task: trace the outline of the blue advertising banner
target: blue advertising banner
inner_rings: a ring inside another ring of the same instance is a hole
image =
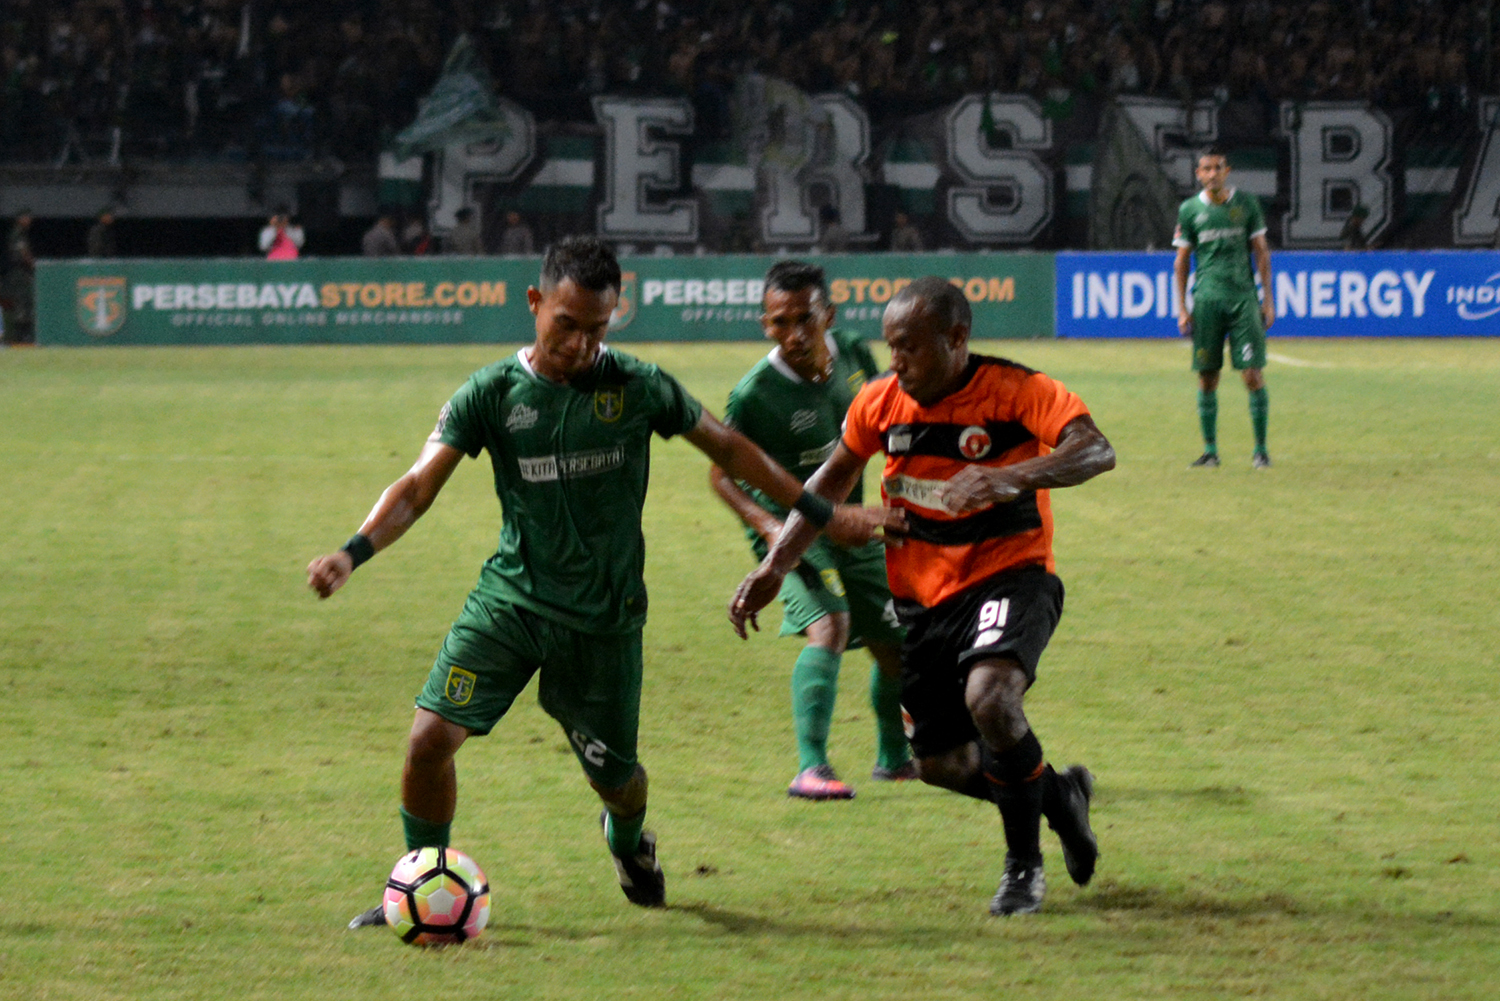
[[[1312,252],[1272,251],[1272,279],[1277,318],[1270,335],[1291,337],[1454,336],[1500,336],[1500,251],[1428,251]],[[1147,253],[1059,253],[1056,258],[1056,333],[1063,338],[1136,338],[1177,336],[1176,318],[1180,309],[1172,283],[1174,252]]]

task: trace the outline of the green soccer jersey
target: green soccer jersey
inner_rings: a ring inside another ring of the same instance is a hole
[[[496,553],[486,561],[476,590],[583,632],[618,633],[641,627],[647,614],[641,515],[648,485],[651,433],[667,437],[689,431],[699,422],[703,409],[676,380],[655,366],[603,347],[594,368],[569,384],[556,384],[535,373],[520,353],[476,372],[444,407],[438,423],[439,440],[474,457],[488,450],[504,518]]]
[[[833,329],[826,334],[833,357],[833,373],[824,383],[812,383],[802,378],[782,359],[780,349],[774,349],[741,379],[729,396],[725,422],[747,436],[800,481],[805,482],[834,451],[841,438],[844,417],[854,397],[867,380],[874,377],[879,370],[867,346],[855,333]],[[778,517],[785,518],[787,511],[756,490],[749,491],[756,502]],[[848,502],[862,503],[862,486],[857,482]],[[760,538],[752,529],[746,532],[753,542]]]
[[[1224,204],[1214,204],[1204,191],[1180,205],[1174,246],[1192,249],[1196,258],[1195,297],[1202,295],[1232,297],[1255,292],[1249,240],[1267,231],[1263,211],[1258,197],[1232,189]]]

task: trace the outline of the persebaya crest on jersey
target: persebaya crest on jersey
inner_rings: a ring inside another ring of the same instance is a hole
[[[624,407],[624,387],[616,386],[597,388],[594,394],[594,413],[597,419],[606,423],[612,423],[619,420],[623,413]]]
[[[450,666],[450,670],[446,681],[445,696],[452,704],[461,706],[467,704],[473,696],[477,679],[475,674],[456,666]]]

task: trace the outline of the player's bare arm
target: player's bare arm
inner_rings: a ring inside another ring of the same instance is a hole
[[[735,480],[716,465],[712,465],[709,472],[709,484],[717,496],[749,527],[769,543],[781,529],[783,523],[768,511],[755,502],[751,496],[739,487]]]
[[[836,545],[862,546],[886,531],[899,532],[904,523],[902,514],[887,509],[838,505],[848,494],[863,468],[862,463],[842,491],[836,495],[814,485],[823,469],[815,474],[806,487],[767,455],[747,437],[722,423],[705,410],[698,424],[684,436],[733,479],[745,482],[761,490],[774,501],[785,508],[793,510],[806,492],[834,503],[831,519],[821,528]],[[806,524],[811,531],[807,544],[820,530],[794,509],[787,526]]]
[[[413,466],[385,490],[359,529],[358,534],[368,539],[375,553],[395,542],[428,510],[465,454],[441,441],[434,436],[427,441]],[[307,567],[308,586],[322,598],[330,597],[348,580],[354,569],[354,561],[350,552],[341,550],[315,558]]]
[[[729,619],[740,638],[747,638],[746,623],[758,630],[757,613],[775,599],[785,577],[796,565],[818,534],[818,529],[795,510],[773,541],[765,560],[740,583],[729,605]],[[833,502],[846,498],[862,474],[866,462],[840,442],[834,453],[807,481],[807,490]],[[839,519],[849,519],[850,538],[861,544],[881,535],[889,544],[897,544],[905,531],[905,511],[895,508],[870,508],[841,505],[838,509]],[[835,531],[835,524],[831,522],[825,531],[837,544],[848,545]]]
[[[1177,322],[1180,334],[1184,336],[1191,336],[1192,328],[1192,317],[1187,307],[1187,286],[1191,263],[1192,250],[1188,247],[1178,247],[1174,264],[1174,278],[1178,302],[1181,306]]]
[[[1087,414],[1072,419],[1061,431],[1056,448],[1046,455],[1002,467],[968,466],[939,488],[939,496],[951,511],[963,514],[1014,500],[1025,492],[1078,485],[1114,467],[1116,459],[1112,446]]]
[[[1264,293],[1261,308],[1263,327],[1268,330],[1276,319],[1272,278],[1270,249],[1265,234],[1263,233],[1251,238],[1250,244]]]

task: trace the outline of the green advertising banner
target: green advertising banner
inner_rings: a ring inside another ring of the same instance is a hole
[[[537,280],[538,259],[439,258],[338,258],[272,262],[257,259],[40,262],[37,269],[37,341],[50,346],[119,345],[494,343],[529,341],[534,331],[524,291]],[[827,269],[838,325],[877,339],[883,307],[903,285],[920,276],[939,274],[963,290],[973,307],[977,338],[1053,338],[1054,263],[1052,254],[881,254],[811,257]],[[625,341],[705,341],[758,339],[762,275],[777,258],[767,255],[623,258],[621,302],[611,325],[611,339]]]

